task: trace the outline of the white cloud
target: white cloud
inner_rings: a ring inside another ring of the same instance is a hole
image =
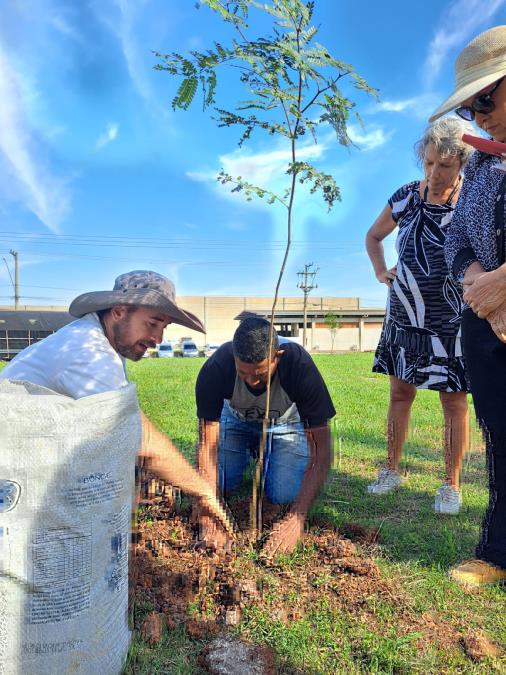
[[[75,41],[81,44],[85,44],[85,41],[83,37],[73,26],[68,23],[62,15],[58,14],[50,15],[47,20],[50,25],[60,33],[65,36],[70,38]]]
[[[134,35],[134,29],[137,16],[145,2],[141,2],[133,3],[128,0],[115,0],[120,12],[120,21],[117,27],[116,31],[121,44],[124,56],[130,76],[135,86],[142,97],[147,100],[151,98],[149,86],[144,75],[144,69],[139,55],[136,41]]]
[[[241,177],[257,186],[266,188],[274,192],[287,183],[286,171],[291,160],[290,149],[276,149],[269,152],[253,153],[245,149],[241,148],[230,153],[219,156],[219,164],[225,172],[233,177]],[[319,159],[323,156],[327,148],[326,142],[321,144],[302,147],[298,152],[298,161]],[[188,171],[185,175],[198,182],[205,182],[216,179],[218,171]]]
[[[259,186],[267,186],[278,182],[280,177],[283,176],[282,181],[286,181],[285,175],[288,165],[291,161],[291,154],[288,149],[276,150],[265,153],[250,154],[240,149],[228,155],[220,156],[220,162],[226,172],[233,176],[241,176]],[[299,161],[319,159],[327,148],[324,144],[302,147],[297,154]]]
[[[139,40],[137,35],[144,10],[150,0],[113,0],[113,2],[105,3],[93,3],[97,18],[104,23],[114,36],[118,40],[132,84],[138,94],[145,102],[154,114],[167,118],[168,112],[158,101],[152,90],[148,74],[152,72],[152,55],[149,46]]]
[[[379,102],[374,108],[379,111],[398,112],[402,112],[409,109],[413,108],[416,104],[418,98],[409,98],[411,99],[397,100],[399,101],[388,100],[384,100]]]
[[[484,26],[496,13],[505,4],[506,0],[454,0],[442,15],[429,45],[426,59],[423,68],[424,75],[429,86],[435,80],[448,57],[449,52],[457,48],[463,47],[465,43],[480,32],[480,27]]]
[[[106,128],[106,129],[99,137],[96,142],[95,149],[97,151],[101,150],[105,146],[116,139],[118,134],[119,129],[119,125],[116,123],[109,123]]]
[[[186,171],[185,174],[187,177],[196,182],[207,182],[216,179],[217,175],[217,171]]]
[[[409,114],[417,119],[426,120],[427,118],[440,101],[440,97],[435,96],[433,93],[428,92],[417,96],[400,100],[385,99],[370,106],[367,110],[367,114],[392,113]]]
[[[69,209],[70,197],[66,184],[67,180],[53,174],[42,159],[27,119],[26,105],[23,96],[23,74],[16,72],[7,55],[0,45],[0,155],[3,167],[1,183],[2,190],[7,198],[20,200],[31,211],[51,230],[56,232]]]
[[[228,229],[232,231],[244,231],[248,229],[248,228],[245,223],[244,223],[240,221],[231,221],[229,222],[224,224],[224,226]]]
[[[363,129],[357,125],[349,125],[348,132],[350,139],[364,151],[371,151],[387,143],[391,134],[386,134],[381,127],[371,127],[369,131]]]

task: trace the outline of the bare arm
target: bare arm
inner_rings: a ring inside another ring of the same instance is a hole
[[[209,483],[217,488],[218,482],[218,447],[220,428],[220,423],[217,421],[208,421],[201,419],[199,421],[199,445],[197,451],[197,463],[200,473]]]
[[[199,419],[199,445],[197,451],[197,465],[202,476],[218,490],[218,449],[220,430],[220,423],[216,421],[208,421]],[[220,523],[213,516],[208,508],[198,509],[199,537],[206,545],[216,549],[229,548],[230,540]]]
[[[395,230],[396,224],[392,216],[392,208],[387,204],[379,216],[368,231],[366,235],[366,249],[372,264],[377,279],[382,283],[391,284],[395,277],[395,267],[388,270],[385,259],[384,254],[383,240]]]
[[[304,524],[310,506],[318,494],[325,481],[331,466],[331,437],[329,427],[325,426],[306,429],[306,435],[310,451],[309,461],[298,496],[292,505],[288,514],[280,523],[275,526],[264,547],[263,552],[270,557],[279,553],[288,553],[292,552],[303,532]]]
[[[310,450],[310,461],[305,473],[299,494],[291,507],[291,511],[299,513],[306,517],[309,508],[319,492],[328,475],[331,465],[331,437],[328,425],[306,429],[306,435]]]
[[[232,530],[232,524],[220,502],[217,496],[216,483],[209,482],[201,473],[192,467],[166,435],[159,431],[145,415],[141,412],[143,438],[140,456],[145,458],[148,467],[168,482],[201,499],[207,510],[224,525],[227,530]]]

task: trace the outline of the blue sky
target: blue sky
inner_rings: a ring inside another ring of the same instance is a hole
[[[216,183],[214,177],[222,167],[266,186],[282,186],[287,147],[259,136],[239,150],[235,130],[219,129],[198,103],[187,112],[173,112],[170,105],[177,83],[165,73],[154,71],[154,50],[166,53],[206,48],[215,39],[227,44],[230,31],[207,7],[196,10],[192,0],[4,0],[0,5],[0,254],[13,268],[9,249],[19,250],[21,304],[65,304],[82,291],[111,288],[115,276],[130,269],[151,268],[173,278],[179,295],[272,295],[281,258],[285,231],[284,212],[259,202],[247,203]],[[375,280],[363,247],[364,234],[395,188],[421,175],[413,157],[413,144],[422,132],[428,115],[453,88],[453,63],[458,52],[475,34],[506,21],[506,0],[427,0],[423,5],[396,0],[360,3],[317,0],[314,22],[321,26],[318,40],[380,90],[379,104],[344,87],[356,100],[366,128],[352,124],[350,131],[357,147],[347,150],[325,134],[317,147],[305,150],[318,168],[334,174],[343,198],[328,215],[322,202],[300,191],[294,223],[294,243],[281,291],[285,295],[298,295],[296,272],[310,261],[319,267],[317,295],[359,296],[365,305],[383,305],[385,290]],[[217,103],[226,107],[245,97],[240,85],[229,78],[218,90]],[[0,305],[12,302],[12,288],[5,262],[0,259]],[[392,239],[387,244],[389,262],[394,262]]]

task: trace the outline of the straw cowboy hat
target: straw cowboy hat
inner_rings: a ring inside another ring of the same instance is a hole
[[[194,330],[205,333],[205,329],[201,321],[193,314],[178,307],[175,301],[175,286],[170,280],[163,276],[151,271],[136,270],[121,275],[117,277],[112,291],[98,291],[85,293],[74,299],[69,308],[69,313],[73,316],[78,318],[90,313],[110,308],[115,305],[127,305],[152,307],[169,316],[173,322]]]
[[[443,115],[459,106],[467,99],[506,75],[506,26],[502,24],[480,34],[475,38],[462,50],[455,64],[455,90],[437,109],[429,119],[431,123]]]

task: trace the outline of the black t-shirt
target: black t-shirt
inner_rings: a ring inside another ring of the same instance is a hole
[[[280,346],[284,353],[280,357],[276,371],[282,388],[297,408],[301,420],[307,427],[316,427],[324,424],[335,415],[335,410],[323,378],[306,350],[295,342],[283,342]],[[196,384],[196,392],[197,414],[199,418],[209,421],[219,421],[225,399],[229,400],[232,396],[236,379],[236,370],[232,342],[227,342],[218,349],[203,366],[199,373]],[[263,393],[260,389],[259,394]]]

